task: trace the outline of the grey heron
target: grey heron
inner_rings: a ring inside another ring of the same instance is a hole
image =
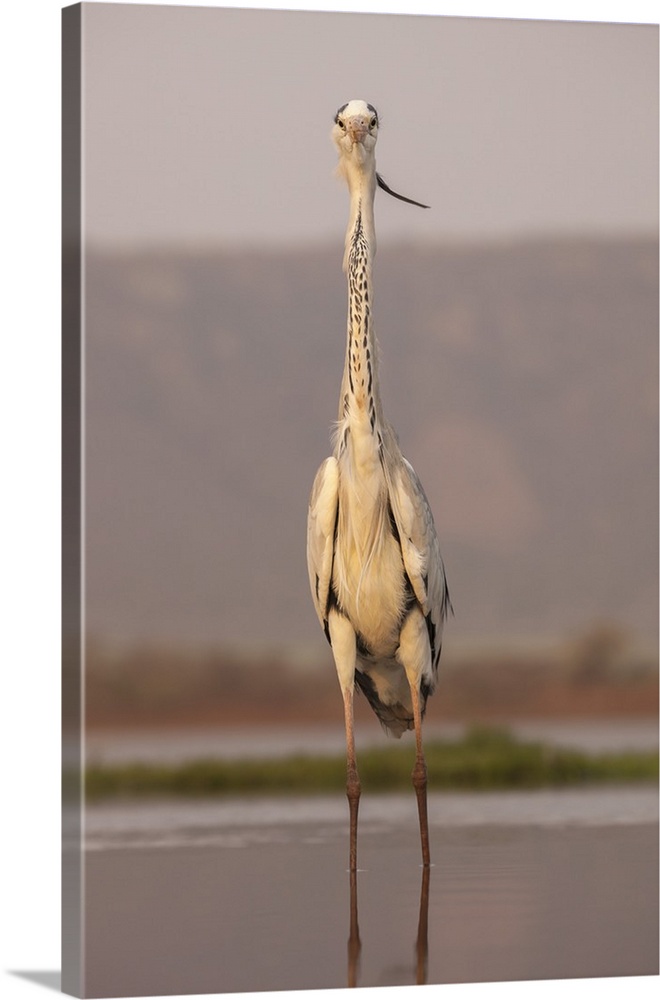
[[[397,438],[382,409],[374,328],[372,267],[375,254],[374,201],[377,186],[403,201],[426,207],[391,191],[376,169],[375,153],[379,124],[376,108],[361,100],[351,100],[338,110],[331,133],[339,155],[338,173],[348,184],[350,203],[343,264],[348,284],[347,344],[333,454],[321,464],[313,484],[308,510],[307,556],[310,585],[316,612],[331,646],[343,698],[347,754],[347,791],[350,819],[350,871],[357,868],[357,816],[361,789],[354,742],[353,695],[355,687],[362,691],[384,728],[398,738],[408,729],[415,730],[416,752],[412,778],[417,797],[423,865],[430,865],[426,788],[427,778],[421,728],[427,700],[435,687],[444,623],[451,605],[432,514],[419,478],[400,450]]]

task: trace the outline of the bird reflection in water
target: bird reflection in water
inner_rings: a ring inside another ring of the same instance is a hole
[[[422,875],[417,932],[415,947],[415,985],[426,985],[428,973],[428,920],[430,885],[430,866],[422,866]],[[352,988],[358,986],[359,963],[362,947],[362,943],[360,937],[358,915],[357,871],[350,869],[349,874],[350,899],[349,908],[348,967],[347,978],[347,987]]]

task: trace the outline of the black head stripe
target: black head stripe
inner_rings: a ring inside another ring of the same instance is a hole
[[[347,106],[347,103],[346,103],[340,107],[336,113],[334,120],[335,123],[337,123],[340,115],[344,111]]]
[[[430,206],[415,201],[399,194],[394,191],[388,186],[379,173],[376,173],[377,185],[391,196],[409,204],[412,204],[424,208],[429,208]]]

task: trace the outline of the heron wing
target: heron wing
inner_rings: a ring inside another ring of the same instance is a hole
[[[433,666],[437,666],[440,654],[443,625],[451,606],[443,562],[431,509],[419,478],[408,461],[403,459],[388,477],[390,498],[393,514],[399,535],[403,562],[414,593],[426,619],[430,638]]]
[[[334,549],[335,530],[338,508],[338,496],[339,470],[337,460],[333,457],[329,457],[321,464],[314,481],[309,502],[307,532],[307,558],[310,586],[316,611],[322,626],[326,628]]]

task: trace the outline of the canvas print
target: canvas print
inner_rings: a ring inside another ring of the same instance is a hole
[[[658,28],[639,25],[84,3],[63,10],[63,990],[81,998],[655,975],[658,971],[657,620]]]

